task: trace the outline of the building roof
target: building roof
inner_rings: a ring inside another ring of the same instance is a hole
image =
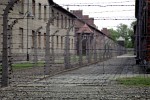
[[[58,10],[74,18],[78,18],[76,16],[67,10],[65,9],[61,6],[54,2],[52,1],[54,0],[47,0],[49,1],[49,5]]]
[[[86,24],[85,24],[75,33],[93,33],[93,32],[90,27]]]
[[[117,40],[118,41],[125,41],[125,39],[124,38],[120,36]]]

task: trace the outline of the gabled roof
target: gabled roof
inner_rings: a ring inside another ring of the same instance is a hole
[[[93,32],[90,27],[86,24],[85,24],[75,33],[93,33]]]
[[[58,10],[68,15],[73,18],[78,18],[76,16],[67,10],[65,9],[61,6],[54,2],[52,1],[54,0],[48,0],[49,4],[49,5]]]

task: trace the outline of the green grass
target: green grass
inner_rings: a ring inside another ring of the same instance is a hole
[[[117,82],[120,84],[128,86],[148,86],[149,88],[150,84],[150,77],[133,77],[129,78],[121,78],[117,79]]]
[[[26,62],[24,63],[17,63],[12,65],[13,69],[18,69],[29,68],[34,67],[34,64],[32,63]],[[44,63],[42,62],[38,62],[37,65],[37,67],[42,66],[44,66]],[[35,64],[35,66],[36,66],[36,65]]]
[[[12,68],[15,69],[19,69],[30,68],[34,67],[34,64],[31,62],[20,62],[18,63],[12,64]],[[76,55],[72,55],[70,58],[71,63],[74,62],[78,62],[79,60],[79,56]],[[64,58],[63,60],[64,56],[62,59],[55,60],[55,63],[60,63],[60,64],[64,63]],[[37,67],[42,66],[44,66],[44,62],[41,61],[37,63]],[[84,61],[86,58],[86,56],[83,55],[82,58]],[[1,65],[0,65],[1,68],[3,66]]]

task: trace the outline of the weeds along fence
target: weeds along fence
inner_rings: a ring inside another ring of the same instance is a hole
[[[2,41],[1,40],[0,48],[2,52],[0,54],[0,75],[1,79],[0,82],[1,86],[15,85],[20,83],[24,84],[42,79],[49,76],[54,75],[63,71],[66,70],[91,64],[106,60],[116,56],[121,55],[125,53],[125,48],[115,42],[110,38],[103,34],[99,33],[75,33],[74,26],[75,25],[71,25],[65,28],[58,28],[51,24],[56,19],[50,16],[47,21],[43,24],[36,24],[37,20],[36,17],[35,19],[27,17],[27,18],[22,17],[18,16],[10,11],[16,2],[14,2],[18,0],[15,0],[9,4],[8,4],[4,11],[2,23],[2,27],[3,33],[0,37]]]

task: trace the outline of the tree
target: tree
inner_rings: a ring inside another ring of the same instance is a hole
[[[132,47],[134,46],[134,29],[137,22],[135,21],[133,21],[130,26],[130,30],[129,33],[131,37]]]
[[[136,22],[135,21],[131,23],[130,27],[129,28],[126,24],[122,24],[122,23],[118,25],[116,30],[112,29],[109,29],[109,30],[111,33],[111,38],[115,40],[115,41],[120,37],[124,38],[125,40],[125,47],[130,48],[134,47],[133,46],[132,38],[131,37],[133,36],[134,32],[133,26],[134,26]]]
[[[120,35],[120,36],[124,38],[126,42],[128,39],[128,26],[124,24],[120,24],[117,26],[117,30],[116,30]]]
[[[118,40],[116,39],[120,37],[120,34],[115,30],[111,28],[112,29],[108,29],[111,34],[110,33],[110,37],[114,40],[116,41]]]

